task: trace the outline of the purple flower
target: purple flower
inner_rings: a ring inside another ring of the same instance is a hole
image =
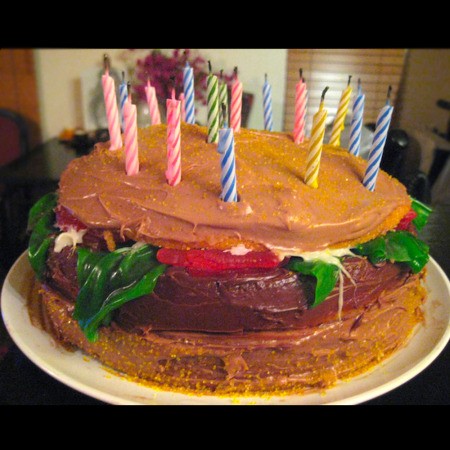
[[[206,103],[206,80],[208,73],[208,66],[206,60],[200,56],[192,57],[189,48],[182,51],[179,49],[174,49],[171,56],[166,56],[159,50],[152,50],[144,59],[137,59],[135,75],[138,81],[133,87],[140,99],[145,100],[145,88],[148,77],[151,83],[155,88],[156,94],[160,103],[165,104],[165,100],[171,96],[172,87],[174,87],[177,99],[183,90],[183,70],[187,60],[193,69],[194,77],[194,82],[195,98],[205,105]],[[233,78],[233,74],[228,75],[223,72],[223,79],[229,86]],[[174,77],[174,86],[171,81],[171,77]]]

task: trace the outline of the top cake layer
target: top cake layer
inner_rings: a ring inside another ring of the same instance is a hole
[[[166,147],[166,125],[156,125],[138,130],[140,172],[132,177],[125,174],[124,150],[110,151],[107,144],[99,143],[90,154],[72,161],[61,177],[59,191],[59,203],[70,210],[74,216],[90,227],[120,230],[127,238],[148,242],[157,245],[184,248],[216,248],[227,249],[242,243],[248,248],[261,249],[265,248],[293,255],[305,252],[344,247],[369,240],[393,228],[408,211],[411,203],[404,186],[384,172],[380,170],[375,191],[370,193],[362,184],[367,161],[353,156],[345,149],[324,145],[321,161],[317,190],[304,184],[308,141],[296,146],[290,134],[243,129],[235,135],[236,173],[239,203],[228,203],[221,201],[220,160],[217,145],[206,142],[207,128],[183,123],[181,129],[181,155],[182,179],[179,185],[171,188],[164,177],[167,166]]]

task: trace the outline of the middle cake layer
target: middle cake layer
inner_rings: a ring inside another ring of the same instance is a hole
[[[209,275],[192,276],[184,268],[170,267],[160,277],[153,293],[124,304],[116,313],[115,320],[122,328],[135,333],[144,334],[149,331],[184,331],[226,333],[249,331],[285,330],[314,326],[338,319],[339,313],[339,283],[323,303],[312,309],[308,309],[314,298],[314,278],[299,275],[282,267],[271,269],[252,269],[237,271],[225,271]],[[343,283],[343,312],[375,303],[382,292],[395,290],[405,284],[412,274],[403,264],[385,263],[375,267],[366,258],[349,257],[344,259],[343,266],[352,279],[345,277]],[[68,247],[60,253],[50,252],[48,263],[50,274],[50,284],[74,301],[78,291],[76,267],[77,256]]]

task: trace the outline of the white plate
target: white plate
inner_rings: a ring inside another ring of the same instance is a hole
[[[2,290],[1,305],[3,319],[10,335],[22,352],[39,367],[61,382],[89,396],[111,404],[215,404],[355,404],[369,400],[392,390],[411,379],[426,368],[442,352],[450,337],[450,284],[445,274],[435,261],[430,258],[426,285],[430,295],[424,307],[425,323],[419,326],[409,344],[373,370],[367,373],[345,382],[341,382],[324,393],[315,393],[304,395],[274,396],[270,398],[250,397],[225,397],[188,395],[154,389],[125,379],[111,372],[94,359],[87,357],[79,351],[75,352],[68,352],[56,345],[49,335],[31,324],[26,306],[26,298],[34,275],[26,257],[24,253],[16,262],[7,276]]]

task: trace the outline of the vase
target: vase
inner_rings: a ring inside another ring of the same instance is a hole
[[[149,112],[149,108],[147,102],[143,100],[139,100],[136,104],[137,114],[137,123],[139,128],[148,127],[151,123]],[[158,100],[159,109],[162,123],[165,123],[166,119],[166,107],[165,102]]]

